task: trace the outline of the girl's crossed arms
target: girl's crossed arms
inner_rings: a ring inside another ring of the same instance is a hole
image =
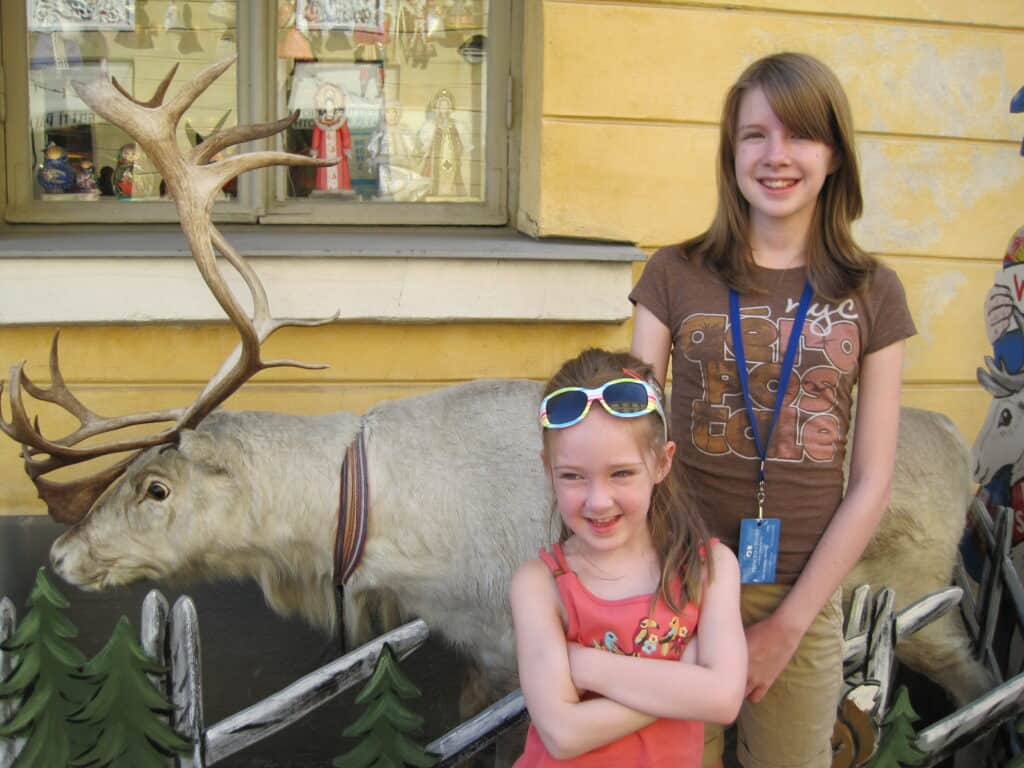
[[[725,724],[733,722],[742,702],[746,680],[746,646],[739,614],[739,578],[736,558],[728,548],[716,541],[710,549],[714,578],[705,586],[698,633],[690,642],[679,663],[663,664],[659,659],[621,655],[565,640],[565,612],[551,572],[540,559],[528,561],[513,577],[511,593],[521,685],[533,723],[551,756],[565,760],[615,741],[662,718],[704,721]],[[581,698],[587,691],[598,696]]]

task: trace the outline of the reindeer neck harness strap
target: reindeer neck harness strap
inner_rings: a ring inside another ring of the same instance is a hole
[[[342,587],[349,579],[361,560],[367,532],[369,494],[364,431],[361,427],[354,440],[347,448],[341,469],[341,482],[339,512],[334,549],[334,583]]]

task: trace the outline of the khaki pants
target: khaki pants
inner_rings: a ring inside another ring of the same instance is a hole
[[[831,741],[842,682],[842,618],[841,590],[837,590],[806,633],[792,659],[759,704],[744,702],[737,723],[737,756],[743,768],[829,768],[832,761]],[[748,626],[769,616],[789,591],[790,585],[743,585],[741,592],[741,611],[744,625]],[[705,724],[704,766],[710,765],[722,757],[724,743],[723,726]]]

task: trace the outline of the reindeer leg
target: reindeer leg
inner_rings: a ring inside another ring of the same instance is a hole
[[[896,654],[901,662],[932,679],[950,693],[958,706],[963,706],[995,686],[995,682],[986,668],[974,658],[971,648],[971,642],[959,614],[951,611],[897,645]]]

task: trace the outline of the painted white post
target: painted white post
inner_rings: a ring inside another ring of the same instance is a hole
[[[895,621],[892,608],[894,596],[892,588],[884,587],[876,593],[873,604],[873,621],[869,641],[869,646],[865,672],[867,680],[878,681],[879,687],[875,717],[880,724],[883,720],[887,711],[892,680],[892,674],[895,657]]]
[[[446,768],[460,764],[507,731],[517,725],[527,717],[524,698],[520,690],[515,690],[471,719],[461,724],[426,746],[425,751],[438,755],[440,759],[437,768]]]
[[[1024,710],[1024,673],[1021,673],[993,689],[971,703],[925,729],[917,735],[917,747],[928,755],[927,765],[933,765],[947,757],[960,746],[970,743],[1011,717],[1019,716]]]
[[[169,608],[166,598],[157,590],[151,590],[146,596],[143,603],[140,625],[140,645],[147,655],[169,670],[170,663],[168,630]],[[169,674],[149,676],[151,680],[161,694],[170,699]]]
[[[978,646],[981,651],[983,661],[1002,679],[1001,670],[992,645],[1003,602],[1004,574],[1008,565],[1011,572],[1013,568],[1010,558],[1010,553],[1012,542],[1012,510],[1007,507],[1000,507],[996,522],[994,547],[989,553],[984,574],[980,601]]]
[[[171,691],[171,700],[174,706],[174,728],[179,734],[193,745],[193,754],[189,757],[179,758],[178,765],[182,768],[205,768],[202,699],[201,667],[198,620],[194,603],[188,596],[181,596],[173,606],[170,625]]]
[[[145,653],[165,668],[165,672],[161,674],[148,675],[151,682],[160,693],[170,701],[169,646],[168,629],[169,608],[167,600],[159,591],[154,589],[147,594],[143,603],[140,622],[140,645]],[[175,766],[177,761],[173,758],[168,758],[167,766]],[[160,718],[173,725],[173,716]]]
[[[0,601],[0,645],[13,635],[16,625],[16,611],[13,603],[8,597],[3,597]],[[10,768],[24,745],[24,738],[8,740],[0,739],[0,768]],[[7,679],[14,667],[14,654],[0,650],[0,681]],[[7,699],[0,702],[0,722],[9,722],[14,716],[18,708],[16,699]]]
[[[895,642],[897,643],[935,620],[960,602],[964,594],[962,587],[951,586],[925,596],[899,612],[895,617]],[[849,621],[843,649],[844,661],[847,674],[864,663],[867,652],[868,640],[866,626],[853,627],[853,620]],[[866,600],[869,589],[865,584],[856,590],[851,611],[851,618],[856,612],[863,612],[867,602],[861,604],[860,600]]]

